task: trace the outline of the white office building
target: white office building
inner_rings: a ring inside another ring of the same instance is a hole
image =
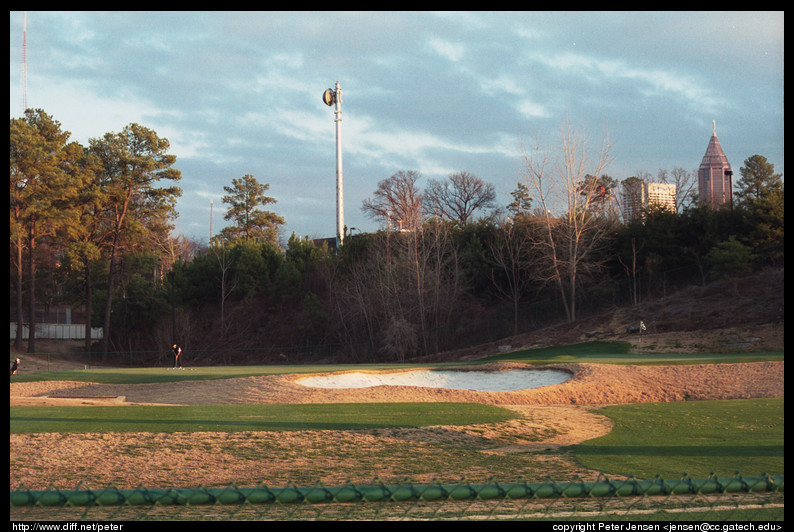
[[[640,216],[652,208],[668,209],[675,212],[675,202],[676,188],[674,184],[656,183],[647,183],[639,181],[623,186],[622,211],[624,220],[629,220],[636,216]]]

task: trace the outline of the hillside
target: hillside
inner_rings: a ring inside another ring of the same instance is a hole
[[[568,344],[594,340],[609,341],[627,341],[632,343],[635,352],[687,352],[710,351],[782,351],[784,347],[784,268],[766,270],[735,281],[718,281],[705,286],[690,287],[660,299],[644,302],[631,307],[621,308],[569,324],[565,323],[474,347],[431,355],[412,360],[412,362],[439,362],[472,360],[504,351]],[[56,354],[50,357],[16,353],[11,345],[10,356],[23,356],[25,373],[50,369],[73,369],[82,367],[83,361],[69,353],[82,351],[82,341],[56,341],[38,340],[40,350]],[[648,329],[643,335],[626,334],[626,327],[638,324],[641,319]]]
[[[422,362],[472,360],[500,352],[597,340],[606,341],[629,341],[635,352],[764,351],[782,351],[784,347],[784,268],[766,270],[737,280],[714,282],[705,286],[689,287],[663,298],[617,309],[571,323],[562,324],[515,336],[480,346],[423,357]],[[648,330],[641,335],[626,333],[627,327],[639,324],[642,319]]]

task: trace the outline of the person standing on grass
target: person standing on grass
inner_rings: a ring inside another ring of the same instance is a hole
[[[174,362],[174,369],[178,368],[182,370],[181,357],[182,349],[176,344],[174,344],[172,349],[174,354],[175,359]]]
[[[20,365],[21,362],[19,358],[16,358],[12,366],[10,371],[10,375],[14,375],[18,372]]]

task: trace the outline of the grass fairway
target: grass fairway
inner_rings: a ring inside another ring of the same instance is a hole
[[[672,353],[632,353],[629,342],[586,342],[572,345],[523,350],[492,356],[465,363],[409,364],[359,364],[303,365],[231,366],[192,367],[181,371],[163,367],[91,369],[43,372],[13,376],[13,382],[55,381],[59,380],[111,384],[136,384],[237,378],[253,376],[316,373],[343,371],[377,371],[474,366],[486,363],[505,361],[520,362],[531,364],[579,363],[651,365],[705,364],[783,361],[783,352],[733,353]]]
[[[405,370],[408,366],[393,364],[339,364],[335,365],[314,365],[220,366],[192,367],[182,370],[173,370],[169,368],[155,367],[64,370],[17,375],[13,377],[13,382],[64,381],[89,382],[103,384],[142,384],[226,379],[273,375],[318,373],[340,371],[374,371]],[[427,364],[410,365],[408,368],[428,368],[438,366]]]
[[[10,412],[10,433],[35,433],[44,432],[67,433],[143,432],[222,432],[367,429],[397,427],[417,427],[437,425],[462,425],[500,422],[519,417],[508,410],[490,405],[467,403],[342,403],[334,404],[217,405],[199,406],[148,406],[34,407],[11,407]]]
[[[651,365],[710,364],[723,363],[741,363],[783,360],[784,354],[780,352],[730,353],[631,353],[631,345],[627,342],[605,342],[595,341],[563,346],[555,346],[543,348],[521,350],[480,359],[476,363],[503,361],[515,361],[536,364],[569,363],[581,363]]]
[[[730,477],[737,471],[744,476],[783,474],[784,450],[784,398],[738,400],[633,404],[606,407],[598,411],[614,420],[615,427],[609,434],[573,447],[575,458],[585,467],[616,475],[632,475],[637,478],[651,479],[657,474],[666,479],[680,479],[685,473],[693,478],[704,478],[713,473],[720,477]]]

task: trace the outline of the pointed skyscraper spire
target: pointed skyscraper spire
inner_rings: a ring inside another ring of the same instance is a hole
[[[729,205],[732,193],[732,169],[716,135],[716,121],[712,120],[712,135],[698,171],[698,181],[700,202],[710,205],[714,208]]]

